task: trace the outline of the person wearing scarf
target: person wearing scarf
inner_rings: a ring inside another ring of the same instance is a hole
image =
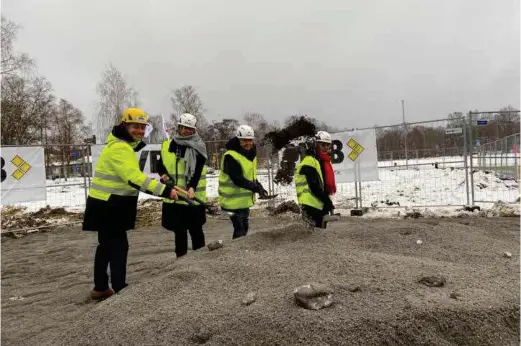
[[[196,125],[197,119],[193,115],[186,113],[180,116],[177,122],[177,130],[172,139],[162,143],[161,157],[157,163],[157,172],[161,177],[161,181],[168,182],[187,191],[189,199],[193,199],[197,192],[205,191],[206,187],[205,173],[202,178],[207,159],[206,145],[196,131]],[[202,227],[206,222],[206,212],[204,206],[196,202],[191,205],[183,201],[172,203],[163,199],[162,214],[162,227],[175,233],[175,253],[178,258],[186,255],[188,247],[188,233],[190,234],[193,251],[205,247],[205,235]],[[178,170],[184,163],[184,170]]]
[[[325,228],[327,223],[323,223],[324,217],[335,208],[329,196],[336,193],[336,185],[334,171],[331,162],[331,135],[324,131],[319,131],[316,135],[314,140],[313,147],[306,152],[295,172],[295,180],[297,191],[298,200],[305,218],[311,220],[315,227]]]

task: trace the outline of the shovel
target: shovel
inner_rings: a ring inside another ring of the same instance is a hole
[[[269,200],[277,197],[279,195],[277,194],[273,195],[260,195],[258,198],[258,199],[263,200]]]
[[[327,223],[330,222],[339,221],[341,217],[341,214],[339,213],[333,213],[333,211],[331,211],[330,214],[324,216],[322,222],[322,228],[326,228]]]
[[[195,196],[193,201],[186,197],[188,193],[187,191],[177,186],[172,187],[178,192],[180,192],[184,194],[182,195],[178,194],[179,197],[186,201],[186,200],[191,201],[188,203],[193,204],[195,199],[196,203],[197,202],[205,207],[209,213],[209,214],[214,215],[226,215],[231,216],[235,214],[232,212],[225,211],[221,211],[215,206],[204,203],[202,200]]]

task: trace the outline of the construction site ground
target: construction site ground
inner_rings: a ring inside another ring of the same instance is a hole
[[[329,225],[327,230],[307,228],[290,214],[278,216],[252,216],[249,236],[232,241],[232,224],[227,218],[210,218],[204,228],[208,243],[221,239],[225,246],[212,252],[205,248],[175,260],[173,234],[159,227],[159,219],[129,233],[128,287],[119,294],[99,303],[92,302],[88,295],[92,287],[93,256],[97,242],[96,233],[81,231],[78,226],[66,227],[16,238],[2,237],[2,345],[13,345],[300,345],[519,345],[519,218],[455,218],[398,220],[345,218]],[[293,289],[311,282],[323,283],[333,290],[333,306],[319,310],[307,310],[294,304]],[[428,287],[420,278],[430,276],[444,277],[445,283],[440,287]],[[256,300],[249,305],[242,302],[249,293]]]

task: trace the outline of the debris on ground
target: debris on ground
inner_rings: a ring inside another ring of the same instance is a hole
[[[6,236],[18,238],[30,233],[47,231],[61,224],[77,223],[81,222],[84,213],[67,211],[63,208],[54,208],[47,206],[34,212],[27,212],[27,207],[9,206],[4,206],[1,211],[1,222],[2,236]]]
[[[423,284],[429,287],[440,287],[444,286],[446,282],[446,278],[442,276],[423,276],[419,281],[419,283]]]
[[[510,258],[512,257],[512,253],[508,252],[504,252],[503,255],[503,257]]]
[[[287,212],[291,212],[296,214],[300,214],[301,211],[300,208],[296,202],[292,200],[288,200],[290,201],[284,201],[274,208],[269,207],[267,208],[270,213],[270,215],[277,215],[282,214]]]
[[[333,303],[333,290],[327,286],[323,284],[317,283],[312,283],[304,285],[298,287],[293,291],[294,295],[295,301],[297,305],[307,309],[314,310],[318,310],[327,307],[331,306]]]

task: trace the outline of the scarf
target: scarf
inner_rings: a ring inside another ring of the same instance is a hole
[[[318,154],[319,159],[323,162],[324,166],[324,176],[325,184],[327,191],[330,195],[332,195],[336,193],[336,187],[334,171],[331,162],[331,158],[328,153],[320,152]]]
[[[185,173],[184,171],[185,182],[188,183],[194,175],[197,159],[197,153],[201,154],[206,161],[207,159],[206,145],[202,140],[197,133],[187,136],[181,136],[178,134],[173,135],[173,140],[179,145],[187,146],[185,152],[183,159],[185,160]]]

